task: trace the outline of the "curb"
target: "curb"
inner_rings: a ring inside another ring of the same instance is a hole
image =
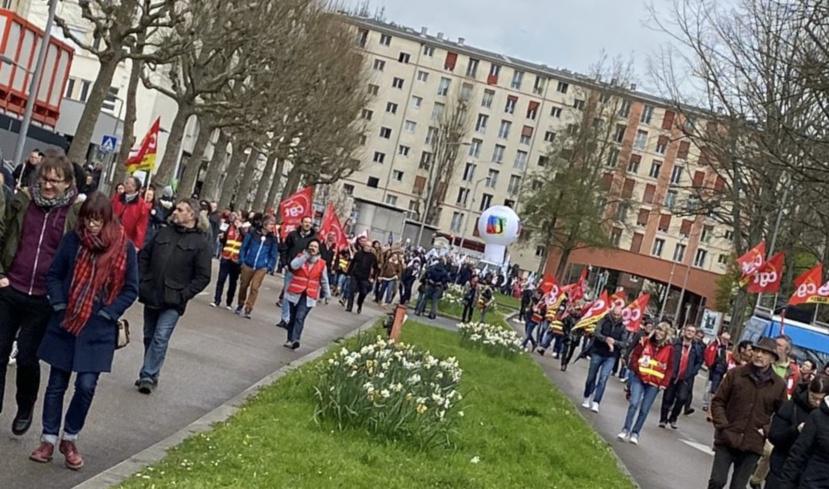
[[[96,475],[77,485],[72,489],[106,489],[123,482],[137,472],[148,466],[158,462],[166,456],[168,450],[178,445],[191,436],[209,431],[217,423],[225,421],[235,414],[248,400],[263,388],[271,384],[292,371],[323,356],[331,347],[333,342],[350,338],[373,327],[383,315],[368,320],[347,334],[291,362],[263,378],[236,396],[228,400],[188,425],[169,436]]]

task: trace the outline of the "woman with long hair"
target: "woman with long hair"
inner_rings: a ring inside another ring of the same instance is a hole
[[[114,215],[110,200],[100,193],[94,191],[80,208],[76,230],[64,236],[47,275],[48,299],[53,310],[45,335],[38,352],[40,358],[51,366],[43,404],[43,428],[41,444],[30,456],[31,460],[43,463],[51,461],[60,434],[64,395],[68,387],[72,372],[76,373],[74,393],[66,414],[58,450],[64,455],[66,467],[77,471],[85,464],[77,449],[76,442],[92,402],[100,372],[110,372],[118,335],[118,319],[138,296],[138,271],[135,247],[128,239],[122,226]]]
[[[639,443],[639,437],[652,405],[660,391],[666,389],[670,382],[673,351],[673,347],[671,334],[672,328],[668,322],[661,322],[650,335],[641,339],[639,344],[635,345],[631,353],[629,361],[632,373],[629,378],[630,399],[624,425],[617,438],[623,441],[628,441],[635,445]]]

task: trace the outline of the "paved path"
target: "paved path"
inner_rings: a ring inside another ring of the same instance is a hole
[[[57,454],[52,464],[40,465],[28,460],[29,453],[37,446],[41,428],[41,405],[38,401],[35,423],[23,438],[12,437],[10,427],[16,408],[14,404],[14,366],[9,369],[5,396],[6,404],[0,420],[0,489],[70,488],[174,433],[281,367],[307,353],[327,344],[353,330],[380,311],[366,306],[362,316],[346,313],[336,302],[313,309],[306,323],[301,350],[293,351],[283,348],[285,331],[274,327],[279,315],[274,303],[283,281],[278,277],[267,277],[260,291],[259,302],[251,320],[245,320],[224,309],[213,309],[208,306],[214,290],[213,284],[189,305],[173,336],[157,391],[149,397],[136,392],[133,384],[142,360],[141,307],[136,304],[126,313],[134,330],[130,346],[116,353],[112,374],[102,375],[87,423],[79,441],[79,447],[86,460],[86,466],[80,473],[64,469],[62,456]],[[43,367],[41,396],[49,371]]]

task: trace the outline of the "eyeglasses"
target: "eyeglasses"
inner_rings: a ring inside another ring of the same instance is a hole
[[[40,179],[41,183],[50,185],[55,186],[66,183],[66,179],[55,179],[43,177],[40,177]]]

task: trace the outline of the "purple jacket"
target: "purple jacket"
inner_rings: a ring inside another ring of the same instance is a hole
[[[46,276],[64,233],[64,229],[66,218],[71,206],[69,205],[46,210],[30,202],[27,208],[23,221],[22,231],[16,254],[6,276],[10,282],[10,286],[22,293],[32,296],[46,296]]]

